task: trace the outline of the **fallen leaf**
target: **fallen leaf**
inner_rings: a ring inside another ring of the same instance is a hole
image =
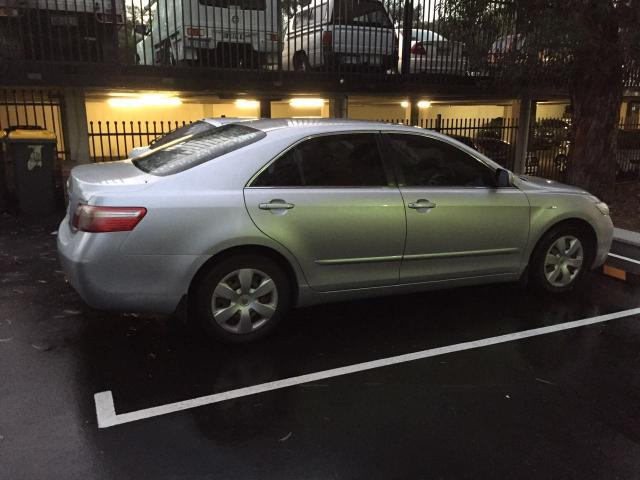
[[[281,442],[284,442],[288,440],[292,435],[292,432],[289,432],[288,434],[278,440]]]
[[[32,344],[32,347],[40,351],[50,351],[52,348],[52,346],[48,344]]]
[[[10,338],[0,338],[0,342],[8,342],[12,340],[12,337],[8,337]]]
[[[77,315],[81,313],[79,310],[66,309],[62,311],[64,312],[63,313],[67,315]]]

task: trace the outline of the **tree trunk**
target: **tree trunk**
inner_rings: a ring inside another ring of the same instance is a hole
[[[572,144],[569,155],[568,182],[583,188],[606,201],[610,201],[613,196],[616,171],[616,143],[620,109],[622,98],[622,89],[621,78],[611,79],[602,74],[601,78],[592,78],[582,86],[574,90],[571,95],[573,110]]]
[[[589,18],[594,23],[588,26],[597,32],[596,41],[575,52],[573,76],[570,87],[573,112],[572,117],[572,145],[569,153],[568,170],[568,183],[581,187],[606,201],[612,201],[614,191],[616,170],[616,143],[623,89],[623,50],[618,37],[618,28],[616,22],[604,22],[600,19]],[[597,29],[593,25],[601,22]]]

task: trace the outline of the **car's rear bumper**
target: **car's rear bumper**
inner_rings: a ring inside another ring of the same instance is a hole
[[[99,233],[72,232],[66,217],[60,225],[57,240],[59,259],[69,282],[88,305],[95,309],[126,312],[148,312],[166,314],[174,312],[183,296],[187,293],[190,282],[200,265],[206,261],[206,257],[187,255],[126,255],[120,252],[120,247],[129,232]]]

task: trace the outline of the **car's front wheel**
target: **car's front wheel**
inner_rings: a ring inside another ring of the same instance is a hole
[[[270,258],[252,254],[232,256],[223,260],[208,271],[200,281],[195,292],[195,311],[200,324],[210,337],[230,343],[244,343],[256,340],[269,334],[285,316],[291,304],[291,291],[289,278],[279,264]]]
[[[556,227],[545,234],[538,244],[532,256],[529,269],[532,280],[539,288],[555,293],[560,293],[572,289],[582,278],[589,267],[593,254],[593,246],[589,235],[581,228],[570,225]]]

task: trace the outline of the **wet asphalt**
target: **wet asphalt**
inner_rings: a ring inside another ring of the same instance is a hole
[[[255,345],[236,347],[212,344],[174,318],[146,315],[103,313],[89,310],[63,278],[54,249],[58,215],[44,220],[19,220],[4,214],[0,220],[0,479],[141,479],[329,479],[640,478],[640,317],[636,316],[522,340],[416,361],[237,399],[98,430],[93,394],[110,389],[118,414],[326,369],[640,307],[640,288],[592,272],[579,289],[564,297],[547,296],[514,284],[467,288],[328,305],[295,310],[275,335]]]

